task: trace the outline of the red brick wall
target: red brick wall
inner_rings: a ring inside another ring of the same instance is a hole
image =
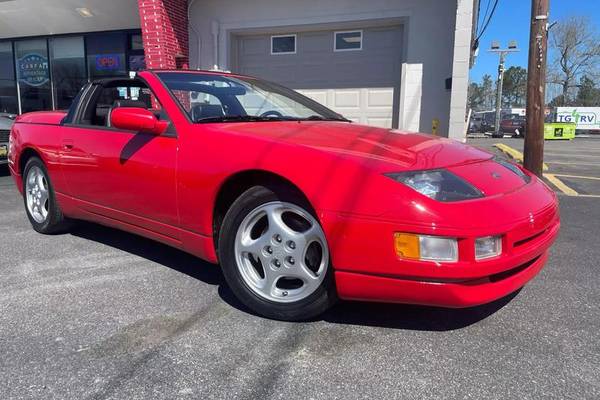
[[[188,68],[189,62],[187,0],[138,0],[139,12],[145,53],[146,67],[150,69],[165,69]]]

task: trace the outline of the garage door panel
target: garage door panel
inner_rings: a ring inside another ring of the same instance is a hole
[[[334,93],[334,100],[333,107],[341,110],[351,108],[358,110],[360,108],[361,94],[361,89],[353,89],[351,90],[336,90]]]
[[[372,89],[368,90],[367,97],[367,106],[371,108],[390,108],[393,104],[394,88],[383,88],[381,89]]]
[[[399,97],[402,31],[400,26],[378,28],[363,28],[363,50],[335,52],[333,48],[335,29],[310,32],[289,32],[296,33],[296,54],[278,55],[270,55],[270,35],[240,36],[238,48],[238,72],[251,75],[274,81],[297,90],[350,119],[362,123],[391,127],[394,113],[394,98]]]
[[[251,37],[242,41],[240,48],[242,56],[249,56],[256,55],[263,56],[266,52],[266,42],[262,38],[258,37]]]
[[[332,48],[333,44],[333,39],[328,40],[328,33],[319,32],[317,33],[304,33],[300,35],[301,39],[302,39],[300,45],[297,49],[299,53],[304,53],[308,54],[315,53],[319,53],[321,54]]]
[[[392,125],[392,120],[391,116],[389,117],[367,117],[365,124],[372,126],[380,127],[384,128],[388,128]]]
[[[327,104],[328,102],[328,91],[326,90],[298,90],[298,92],[322,104]]]

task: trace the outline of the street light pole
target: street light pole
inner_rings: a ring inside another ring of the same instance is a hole
[[[544,140],[545,96],[545,84],[548,29],[547,24],[549,9],[549,0],[532,0],[531,22],[529,50],[527,90],[526,118],[526,131],[524,147],[524,167],[538,176],[542,176]]]
[[[491,47],[490,52],[498,53],[499,55],[498,75],[497,82],[496,104],[495,115],[495,129],[492,137],[502,137],[502,134],[500,130],[500,126],[502,102],[503,83],[503,79],[505,64],[506,55],[511,52],[515,52],[519,51],[516,43],[514,40],[509,42],[508,48],[504,49],[500,49],[499,43],[497,41],[493,41]]]
[[[509,41],[507,49],[501,49],[498,41],[494,40],[492,43],[492,47],[489,51],[493,53],[497,53],[500,57],[498,63],[498,80],[496,84],[496,123],[493,136],[496,137],[502,137],[502,133],[500,131],[500,119],[502,116],[502,87],[504,83],[504,62],[508,53],[513,53],[520,50],[517,47],[517,43],[513,40]]]
[[[501,113],[502,103],[503,81],[504,70],[505,54],[507,53],[501,52],[500,55],[498,69],[497,87],[496,100],[495,127],[494,136],[502,136],[500,129]]]

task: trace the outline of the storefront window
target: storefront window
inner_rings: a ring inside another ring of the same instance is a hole
[[[15,42],[15,59],[21,104],[21,112],[23,113],[32,111],[52,109],[52,105],[50,89],[50,75],[48,59],[47,43],[46,39],[35,39]]]
[[[138,30],[124,30],[105,33],[94,33],[75,35],[62,35],[31,39],[5,40],[0,41],[0,113],[23,113],[42,110],[67,110],[80,89],[90,80],[127,76],[128,72],[145,69],[145,61],[142,37]]]
[[[146,68],[144,52],[143,48],[143,44],[142,35],[138,34],[129,34],[128,69],[130,71],[138,71],[142,70]]]
[[[14,60],[11,42],[0,42],[0,113],[18,113],[18,105],[17,94],[14,70]]]
[[[85,62],[85,51],[83,37],[73,36],[75,37],[68,37],[52,38],[49,40],[55,107],[57,109],[68,109],[72,101],[79,91],[82,86],[87,82],[87,76]]]
[[[125,33],[119,32],[114,33],[110,33],[90,35],[86,37],[88,65],[89,75],[91,79],[106,77],[115,77],[127,75],[126,55],[125,57],[127,40]]]

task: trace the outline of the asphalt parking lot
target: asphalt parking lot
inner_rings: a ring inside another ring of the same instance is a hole
[[[549,170],[579,195],[559,194],[563,228],[545,270],[521,291],[489,305],[465,310],[456,310],[400,305],[341,303],[316,322],[286,323],[262,319],[247,312],[230,294],[217,267],[150,240],[91,224],[81,224],[68,235],[42,236],[30,229],[20,198],[5,168],[0,168],[0,399],[385,399],[463,398],[481,399],[600,399],[600,286],[598,282],[600,198],[583,196],[600,194],[600,180],[560,177],[564,175],[600,177],[600,140],[577,139],[572,142],[546,142]],[[479,139],[470,143],[488,148],[499,140]],[[522,140],[503,139],[512,147],[522,146]]]

